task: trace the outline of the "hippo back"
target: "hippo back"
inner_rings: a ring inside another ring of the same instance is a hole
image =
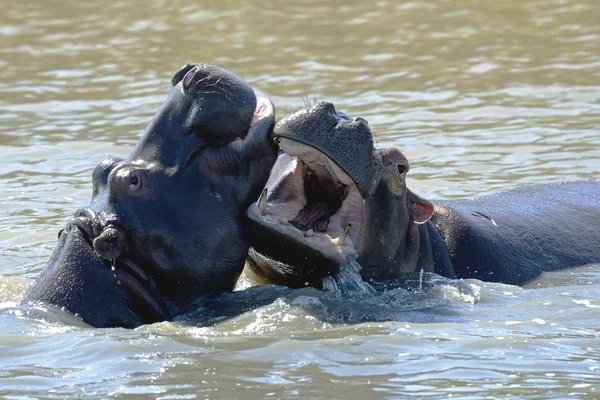
[[[600,182],[586,181],[528,186],[471,200],[464,200],[437,202],[431,222],[439,231],[449,251],[456,276],[460,278],[472,278],[520,285],[532,280],[543,272],[600,262],[600,223],[598,219],[600,212]]]

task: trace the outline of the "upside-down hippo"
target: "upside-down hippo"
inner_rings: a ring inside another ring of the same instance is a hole
[[[335,109],[331,103],[322,102],[287,116],[275,125],[274,136],[283,153],[279,156],[259,200],[249,207],[247,214],[251,222],[250,268],[266,281],[296,287],[308,285],[322,287],[322,277],[336,273],[344,264],[355,261],[361,265],[363,279],[386,279],[398,274],[420,271],[433,272],[449,278],[470,278],[520,285],[532,280],[543,272],[600,262],[600,182],[584,181],[530,186],[469,200],[428,202],[407,189],[405,179],[410,167],[406,158],[397,148],[375,149],[369,126],[362,118],[353,119]]]
[[[125,159],[111,159],[98,164],[93,173],[93,195],[90,205],[77,211],[59,234],[58,243],[45,268],[22,301],[23,305],[43,303],[57,306],[77,315],[84,321],[96,327],[134,327],[142,324],[171,319],[199,298],[232,290],[243,268],[248,248],[248,236],[243,222],[246,209],[260,194],[277,155],[277,147],[271,139],[275,110],[268,98],[256,99],[253,89],[237,75],[220,68],[204,64],[187,64],[173,75],[171,92],[152,120],[131,154]]]

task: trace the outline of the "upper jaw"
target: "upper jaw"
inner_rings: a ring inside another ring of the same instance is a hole
[[[361,118],[354,119],[342,112],[336,111],[333,103],[321,102],[311,106],[307,107],[285,117],[276,124],[273,131],[275,138],[287,138],[304,144],[317,150],[331,159],[354,183],[363,198],[368,198],[373,194],[380,180],[382,169],[382,161],[379,152],[375,151],[375,146],[368,122]]]

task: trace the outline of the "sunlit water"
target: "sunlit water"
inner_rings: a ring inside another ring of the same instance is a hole
[[[0,397],[72,397],[239,398],[367,398],[378,397],[401,398],[600,398],[600,278],[598,264],[551,274],[523,287],[472,281],[451,281],[427,276],[376,289],[332,280],[328,291],[261,286],[225,295],[172,322],[151,325],[132,330],[87,328],[70,315],[52,310],[21,310],[16,305],[51,254],[57,232],[76,208],[90,202],[92,168],[104,158],[127,155],[169,90],[170,75],[187,61],[209,62],[235,71],[276,104],[279,115],[303,104],[303,98],[328,99],[350,115],[367,118],[381,147],[393,145],[404,151],[410,162],[409,187],[426,198],[467,198],[527,184],[579,179],[599,179],[600,158],[600,4],[594,0],[358,2],[329,3],[313,1],[221,2],[147,1],[38,1],[0,2],[3,12],[0,28],[0,235]]]

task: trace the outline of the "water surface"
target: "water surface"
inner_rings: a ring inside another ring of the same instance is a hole
[[[380,146],[398,146],[411,162],[410,189],[429,199],[469,198],[527,184],[597,178],[600,170],[600,4],[593,0],[481,1],[335,2],[269,0],[261,2],[207,1],[200,5],[187,1],[41,1],[1,2],[0,33],[0,396],[10,398],[38,397],[199,398],[386,398],[596,398],[600,384],[600,279],[597,265],[547,275],[524,287],[468,281],[475,294],[468,297],[449,281],[418,291],[396,288],[382,294],[344,296],[308,289],[296,290],[267,286],[229,294],[200,309],[189,320],[149,325],[135,330],[86,328],[67,315],[39,312],[31,316],[14,307],[45,264],[55,244],[57,232],[75,209],[90,202],[92,168],[105,158],[127,155],[169,90],[171,74],[186,62],[209,62],[231,70],[247,79],[261,95],[271,97],[281,114],[303,104],[303,98],[332,100],[341,111],[368,119]]]

